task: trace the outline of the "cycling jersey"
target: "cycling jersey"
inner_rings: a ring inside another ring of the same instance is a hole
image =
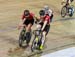
[[[23,13],[22,20],[25,18],[26,18],[26,20],[25,20],[23,24],[28,25],[28,24],[32,24],[33,26],[34,22],[34,14],[32,13],[31,12],[28,18],[27,16],[27,18],[26,17]]]
[[[50,16],[46,15],[42,20],[43,24],[45,20],[46,22],[47,20],[47,24],[51,23],[50,22]],[[41,17],[40,18],[41,20]]]

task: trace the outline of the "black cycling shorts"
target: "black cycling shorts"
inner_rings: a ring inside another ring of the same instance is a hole
[[[32,24],[33,26],[34,22],[34,19],[28,20],[30,19],[26,19],[23,24],[28,25],[28,24]]]
[[[46,25],[46,28],[45,26],[44,31],[46,31],[48,35],[48,33],[50,28],[50,25]],[[42,25],[41,26],[42,29],[44,23],[42,22],[38,24]]]

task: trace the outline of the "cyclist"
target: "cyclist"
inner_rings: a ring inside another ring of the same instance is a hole
[[[39,12],[40,18],[39,19],[39,23],[38,27],[41,27],[42,33],[43,31],[42,43],[40,47],[40,49],[43,49],[43,46],[45,42],[46,36],[49,31],[50,25],[50,16],[45,14],[45,11],[44,10],[40,10]]]
[[[65,7],[68,9],[70,8],[69,5],[75,0],[63,0],[62,4],[65,3]],[[74,8],[72,8],[73,13],[74,12]],[[68,11],[67,9],[68,13],[69,13],[69,9]]]
[[[50,16],[50,22],[52,22],[53,16],[53,11],[46,5],[44,6],[45,14],[46,14]]]
[[[72,2],[75,0],[63,0],[62,5],[64,2],[66,7],[67,6]]]
[[[24,25],[26,29],[26,35],[28,35],[30,33],[32,25],[34,24],[34,14],[32,13],[28,10],[24,10],[24,12],[22,16],[22,20],[21,23],[20,23],[18,28],[20,29],[22,25],[23,26]],[[27,44],[28,46],[31,38],[32,37],[28,37],[28,41]]]

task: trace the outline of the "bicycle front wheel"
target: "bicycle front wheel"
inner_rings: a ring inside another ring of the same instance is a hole
[[[24,29],[20,32],[19,39],[19,46],[22,47],[23,47],[23,44],[25,39],[24,34],[25,34],[25,30]]]
[[[64,17],[65,17],[67,12],[67,9],[64,5],[61,10],[61,16]]]

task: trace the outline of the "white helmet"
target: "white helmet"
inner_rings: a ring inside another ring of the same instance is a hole
[[[45,10],[49,10],[49,8],[46,4],[44,7]]]

